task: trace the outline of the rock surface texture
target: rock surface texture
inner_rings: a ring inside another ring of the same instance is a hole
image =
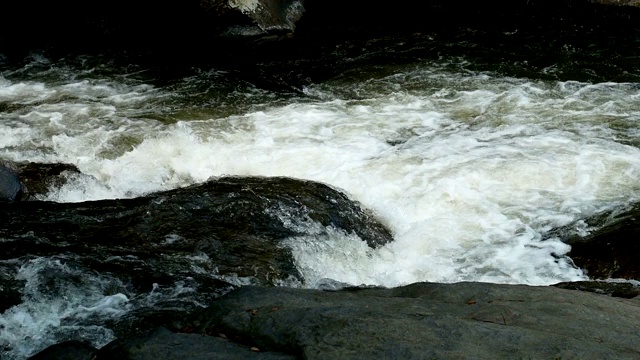
[[[229,284],[222,281],[216,282],[218,278],[260,285],[273,285],[285,281],[304,282],[295,266],[289,249],[281,245],[282,240],[307,234],[321,236],[331,229],[356,234],[373,247],[392,241],[392,234],[368,211],[339,191],[324,184],[288,178],[228,177],[209,181],[203,184],[154,194],[136,199],[107,200],[79,203],[58,203],[39,201],[22,202],[0,207],[0,236],[3,240],[3,250],[0,256],[0,311],[19,303],[24,280],[15,279],[21,267],[33,261],[64,264],[64,268],[88,274],[101,274],[119,279],[123,286],[112,290],[129,295],[150,292],[156,286],[172,285],[177,281],[188,281],[186,285],[198,289],[198,302],[206,302],[228,291]],[[87,282],[53,269],[40,273],[46,289],[64,281]],[[163,324],[163,317],[169,319],[169,313],[148,313],[133,314],[139,318],[145,317],[145,327]]]
[[[111,359],[115,353],[123,359],[149,359],[161,349],[171,350],[172,358],[178,359],[180,355],[195,359],[214,358],[237,358],[252,349],[267,358],[286,358],[282,354],[307,359],[359,359],[368,358],[401,359],[597,359],[611,358],[628,359],[640,357],[638,324],[640,320],[640,298],[628,299],[612,298],[585,292],[547,287],[536,287],[474,283],[441,284],[418,283],[393,289],[374,288],[327,291],[279,288],[242,287],[215,301],[209,308],[198,311],[184,325],[192,334],[171,334],[165,329],[146,337],[127,341],[117,340],[97,353],[96,359]],[[228,341],[243,344],[244,348],[232,344],[203,346]],[[189,345],[190,341],[197,338],[196,345]]]

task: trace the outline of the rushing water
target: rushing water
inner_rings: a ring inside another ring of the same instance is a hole
[[[394,232],[395,242],[374,250],[357,241],[346,241],[344,233],[323,239],[306,238],[287,241],[310,288],[332,279],[343,283],[394,286],[420,281],[448,282],[467,281],[537,284],[586,279],[564,256],[570,248],[555,238],[542,240],[549,229],[570,224],[607,209],[623,207],[640,200],[640,131],[640,82],[585,81],[549,76],[564,64],[553,64],[540,70],[537,76],[517,76],[518,71],[496,71],[511,60],[486,66],[463,56],[432,56],[386,65],[378,64],[351,69],[331,79],[305,84],[299,92],[262,89],[230,69],[190,68],[184,75],[159,80],[153,70],[140,65],[122,65],[105,56],[75,56],[54,61],[36,52],[22,63],[0,67],[0,158],[15,161],[74,163],[82,172],[61,188],[52,189],[45,199],[62,202],[131,197],[206,181],[211,176],[230,175],[288,176],[325,182],[341,189],[373,211]],[[8,358],[21,358],[33,350],[28,340],[38,326],[59,327],[61,319],[93,312],[106,316],[125,312],[128,298],[118,295],[101,296],[109,280],[93,279],[93,288],[65,288],[63,296],[74,301],[20,305],[0,316],[3,332],[0,344],[18,343]],[[20,277],[35,282],[37,267],[60,268],[62,264],[36,262],[21,270]],[[84,331],[97,346],[110,339],[104,328]]]

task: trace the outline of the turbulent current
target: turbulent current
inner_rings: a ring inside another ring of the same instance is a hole
[[[84,175],[49,193],[46,200],[68,202],[136,196],[204,181],[210,177],[222,175],[288,176],[328,183],[342,189],[375,212],[392,230],[397,241],[381,249],[345,248],[338,237],[325,244],[296,245],[295,255],[310,284],[316,279],[327,278],[354,284],[398,285],[419,281],[455,282],[464,280],[509,283],[541,284],[580,279],[583,275],[558,257],[570,249],[557,240],[541,241],[544,231],[587,217],[612,206],[620,206],[640,199],[640,155],[636,123],[640,117],[640,85],[631,83],[583,83],[572,81],[533,81],[465,70],[464,63],[420,63],[398,69],[392,74],[353,82],[336,81],[304,87],[303,94],[282,96],[255,88],[216,89],[216,81],[225,82],[225,73],[200,73],[167,86],[156,86],[137,79],[135,73],[104,77],[92,69],[79,69],[47,63],[46,59],[36,58],[25,68],[3,74],[0,84],[0,99],[5,106],[0,124],[2,157],[15,161],[59,162],[76,164]],[[21,71],[30,72],[26,79],[15,80]],[[27,67],[43,67],[35,73]]]
[[[395,241],[375,250],[358,241],[346,241],[343,232],[319,240],[311,237],[286,240],[306,281],[302,286],[316,287],[330,279],[341,283],[395,286],[421,281],[440,282],[477,281],[542,285],[587,278],[565,255],[570,246],[544,235],[552,228],[577,223],[594,214],[640,201],[640,135],[637,124],[640,119],[640,82],[584,81],[546,76],[556,68],[541,68],[538,78],[485,68],[464,57],[446,56],[418,59],[401,64],[353,69],[333,78],[304,84],[296,91],[266,89],[242,78],[235,69],[190,68],[182,75],[159,80],[153,71],[141,65],[123,65],[104,56],[89,55],[55,59],[34,53],[18,65],[7,63],[0,68],[0,158],[16,162],[71,163],[80,169],[64,186],[52,189],[42,200],[69,202],[133,197],[198,183],[220,175],[286,176],[323,182],[340,189],[372,211],[393,233]],[[21,359],[34,348],[26,339],[38,337],[36,328],[59,325],[64,317],[109,316],[127,311],[125,295],[96,296],[106,279],[87,280],[93,287],[65,289],[69,302],[52,301],[56,309],[40,308],[34,303],[14,307],[0,316],[0,345],[19,344],[6,353],[9,359]],[[38,268],[63,268],[61,264],[34,261],[18,275],[31,282]],[[99,346],[110,339],[106,329],[96,329],[89,339]],[[30,286],[25,291],[42,291]]]

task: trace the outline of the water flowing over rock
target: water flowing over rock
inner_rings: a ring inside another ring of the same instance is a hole
[[[640,225],[640,205],[636,205],[624,212],[616,211],[600,215],[586,220],[587,225],[593,230],[585,235],[580,235],[570,226],[553,231],[552,235],[558,236],[565,242],[571,245],[571,250],[568,254],[577,266],[584,269],[589,277],[593,279],[621,278],[628,279],[640,279]]]
[[[22,183],[28,190],[28,195],[27,200],[33,200],[41,196],[45,196],[52,189],[59,188],[65,184],[68,179],[65,175],[72,174],[79,174],[80,172],[76,166],[69,164],[59,164],[55,163],[49,164],[29,162],[30,163],[19,163],[15,165],[19,172],[19,176]]]
[[[295,28],[295,23],[299,20],[302,15],[304,10],[302,1],[296,0],[228,0],[228,6],[239,10],[243,13],[246,14],[256,22],[260,29],[266,32],[293,32]]]
[[[202,184],[130,199],[93,201],[81,203],[24,202],[21,183],[30,188],[30,200],[41,199],[79,169],[69,165],[22,164],[0,167],[0,198],[8,188],[0,210],[0,335],[0,354],[21,360],[51,343],[62,343],[35,357],[41,359],[67,355],[78,349],[77,359],[148,358],[302,358],[638,358],[638,283],[583,282],[557,284],[555,288],[466,283],[449,285],[420,283],[392,289],[364,288],[327,291],[272,288],[276,285],[298,285],[305,281],[292,258],[289,242],[354,233],[371,248],[393,241],[391,233],[368,211],[331,186],[287,178],[219,178]],[[533,94],[546,93],[546,80],[585,88],[611,82],[631,84],[619,99],[636,90],[640,9],[598,4],[635,5],[635,0],[525,0],[492,2],[432,0],[404,0],[380,5],[369,1],[305,0],[268,0],[188,0],[180,2],[125,1],[93,2],[30,0],[0,4],[0,66],[0,83],[18,87],[36,85],[53,96],[0,99],[0,109],[12,130],[43,131],[32,139],[21,131],[3,145],[9,159],[66,159],[96,171],[94,159],[106,164],[132,160],[127,169],[143,164],[170,171],[173,167],[153,163],[154,155],[136,158],[148,146],[166,149],[177,130],[186,130],[204,145],[221,131],[199,133],[198,125],[177,126],[191,120],[232,120],[250,128],[255,113],[274,114],[272,109],[294,104],[303,118],[308,112],[289,96],[299,97],[305,103],[349,102],[344,113],[379,108],[370,99],[400,96],[392,105],[402,103],[397,113],[389,113],[388,124],[400,121],[398,114],[417,117],[374,143],[398,145],[384,154],[407,155],[409,168],[441,159],[409,151],[435,141],[429,121],[421,116],[434,110],[421,103],[435,98],[414,89],[432,88],[447,103],[463,100],[444,93],[451,84],[432,78],[427,82],[404,65],[463,58],[443,65],[465,75],[455,81],[476,79],[484,85],[503,75]],[[593,278],[639,278],[637,210],[586,221],[596,229],[584,237],[569,231],[558,236],[573,246],[570,257]],[[464,130],[494,124],[477,138],[481,148],[503,147],[505,142],[484,142],[497,128],[516,152],[522,143],[502,120],[528,118],[517,113],[484,112],[507,104],[499,100],[486,106],[440,111],[434,128],[471,140]],[[637,137],[612,135],[636,116],[624,107],[610,114],[607,100],[602,118],[606,130],[589,141],[637,146]],[[247,106],[213,115],[207,111],[237,98],[217,97],[208,86],[230,79],[229,92],[251,91],[239,101]],[[42,116],[47,108],[66,119],[70,103],[82,123],[105,111],[127,122],[121,126],[111,115],[78,131],[68,122]],[[531,129],[572,134],[569,144],[584,135],[578,129],[549,127],[555,115],[546,114],[543,123],[521,124],[527,134]],[[442,185],[417,171],[413,180],[397,172],[398,179],[417,187]],[[484,100],[487,87],[456,87],[454,91]],[[82,134],[100,159],[85,158],[76,135]],[[434,211],[426,220],[448,217],[427,193],[425,205]],[[60,87],[85,83],[101,94],[60,91]],[[196,72],[204,79],[183,92],[180,79]],[[511,102],[511,84],[491,92]],[[81,72],[62,75],[57,71],[84,61]],[[362,83],[386,89],[373,95],[358,88]],[[251,102],[263,89],[276,101]],[[118,76],[115,87],[135,90],[110,93],[112,72]],[[102,128],[122,135],[112,139],[91,131]],[[171,161],[198,160],[187,150]],[[123,105],[130,96],[141,99],[142,107]],[[555,157],[563,152],[544,145],[542,153]],[[453,196],[466,183],[455,181],[450,188]],[[85,54],[94,52],[108,55],[95,61]],[[113,71],[101,67],[102,60],[116,64]],[[404,165],[394,156],[387,169]],[[428,243],[433,232],[416,231]],[[442,72],[425,67],[420,71],[442,76]],[[460,201],[467,211],[480,204]],[[201,99],[187,105],[176,97]],[[407,186],[389,181],[401,194]],[[539,181],[535,193],[548,196]],[[546,223],[544,211],[532,221]],[[93,146],[98,145],[112,148],[104,154]],[[418,207],[412,195],[404,204]],[[396,83],[395,76],[406,77],[409,82]],[[425,220],[423,216],[404,216],[409,220]],[[299,135],[301,128],[285,120]],[[446,145],[467,154],[453,142]],[[435,264],[418,256],[428,268]],[[453,221],[451,228],[468,225]],[[404,94],[415,98],[406,104]]]
[[[137,291],[149,291],[154,283],[161,284],[171,283],[179,279],[210,274],[250,279],[257,284],[269,285],[290,279],[303,281],[293,263],[289,250],[279,245],[280,240],[309,233],[320,236],[330,227],[349,233],[357,234],[372,247],[384,244],[392,240],[390,232],[367,211],[343,194],[326,185],[288,178],[228,177],[210,181],[203,184],[132,199],[110,200],[78,203],[24,202],[0,209],[0,216],[3,220],[0,236],[3,240],[3,251],[0,260],[14,260],[8,265],[3,265],[5,273],[15,273],[20,265],[39,257],[54,258],[93,271],[115,274]],[[14,284],[11,276],[7,276],[7,284]]]
[[[80,174],[78,168],[70,164],[51,164],[30,162],[24,163],[10,163],[0,161],[0,202],[10,202],[22,200],[34,200],[47,195],[50,190],[59,188],[67,182],[69,174]]]

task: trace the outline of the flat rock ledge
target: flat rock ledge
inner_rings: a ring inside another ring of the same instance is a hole
[[[640,297],[629,299],[609,297],[592,293],[558,288],[478,283],[439,284],[435,283],[417,283],[397,288],[351,288],[335,291],[284,288],[242,287],[216,300],[207,308],[192,314],[175,333],[161,328],[144,337],[115,340],[94,354],[94,359],[152,359],[163,353],[162,359],[240,359],[245,358],[364,359],[368,358],[385,359],[625,359],[640,358],[640,330]]]

